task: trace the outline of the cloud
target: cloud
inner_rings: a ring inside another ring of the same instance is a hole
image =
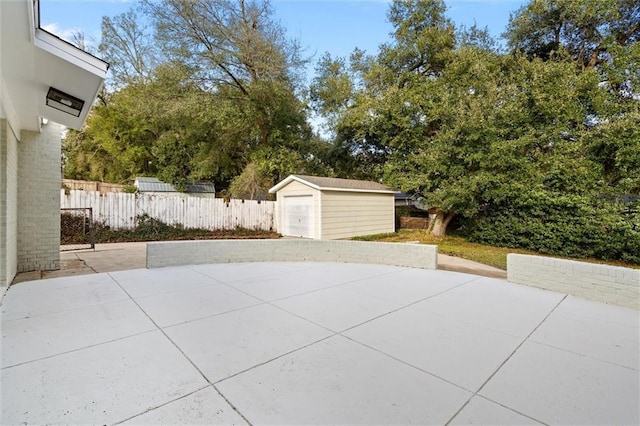
[[[60,28],[59,23],[48,23],[40,26],[42,29],[50,33],[55,35],[68,42],[75,45],[74,36],[79,33],[84,34],[85,49],[91,53],[96,50],[98,43],[95,41],[100,38],[94,34],[89,34],[82,27]]]
[[[67,41],[71,41],[74,34],[80,32],[84,32],[82,28],[78,27],[69,28],[61,29],[58,23],[50,23],[43,25],[41,25],[42,29],[55,35]]]
[[[41,28],[48,32],[55,34],[58,32],[58,24],[56,23],[49,23],[51,24],[47,24],[41,25]]]

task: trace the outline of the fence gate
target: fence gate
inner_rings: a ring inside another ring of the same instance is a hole
[[[61,208],[61,251],[65,251],[87,249],[95,249],[95,233],[93,220],[92,207],[87,208]]]

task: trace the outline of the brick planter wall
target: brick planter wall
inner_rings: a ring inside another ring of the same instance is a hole
[[[582,297],[600,302],[608,303],[640,310],[640,270],[620,267],[538,256],[515,254],[509,254],[507,260],[507,278],[510,282],[527,285]]]
[[[427,229],[429,224],[429,219],[425,217],[418,217],[400,216],[398,225],[400,229]]]
[[[244,262],[286,261],[307,261],[381,264],[428,269],[437,269],[437,246],[427,245],[333,240],[279,239],[281,240],[222,240],[155,242],[147,244],[147,268],[196,264]]]

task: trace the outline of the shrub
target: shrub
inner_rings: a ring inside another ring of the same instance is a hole
[[[133,229],[110,229],[110,227],[102,223],[94,223],[96,243],[173,240],[200,239],[243,238],[279,238],[280,234],[259,230],[252,230],[241,228],[229,230],[186,229],[181,225],[170,225],[145,214],[136,217],[136,227]]]
[[[500,246],[529,249],[549,254],[582,258],[593,257],[605,260],[620,260],[640,263],[640,206],[638,202],[630,203],[614,202],[598,198],[553,193],[540,191],[513,197],[486,209],[481,216],[465,221],[463,229],[471,241]]]
[[[61,245],[78,244],[85,244],[90,243],[91,239],[90,231],[91,229],[91,225],[87,217],[82,214],[75,214],[71,212],[63,212],[61,215]]]
[[[169,238],[179,233],[183,230],[183,226],[181,225],[172,226],[165,223],[160,220],[150,217],[147,213],[136,217],[136,227],[133,233],[138,237],[142,238],[155,239],[158,237]]]

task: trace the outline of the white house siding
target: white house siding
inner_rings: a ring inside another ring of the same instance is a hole
[[[61,182],[60,160],[61,156],[61,126],[51,122],[43,126],[41,132],[22,131],[18,149],[18,176],[17,211],[19,212],[17,220],[17,272],[40,270],[53,270],[59,268],[60,252],[60,216],[59,193]]]
[[[338,239],[366,235],[394,232],[395,224],[394,197],[392,193],[373,193],[324,190],[322,194],[322,230],[321,239]]]
[[[16,252],[17,240],[17,159],[18,153],[17,140],[6,120],[0,118],[0,301],[8,285],[13,279],[17,271],[17,256]]]
[[[320,238],[321,231],[320,214],[320,191],[296,181],[293,181],[281,189],[277,193],[277,228],[281,233],[284,232],[284,224],[282,223],[284,219],[284,214],[285,198],[295,196],[304,196],[311,195],[313,198],[313,238],[318,239]]]

